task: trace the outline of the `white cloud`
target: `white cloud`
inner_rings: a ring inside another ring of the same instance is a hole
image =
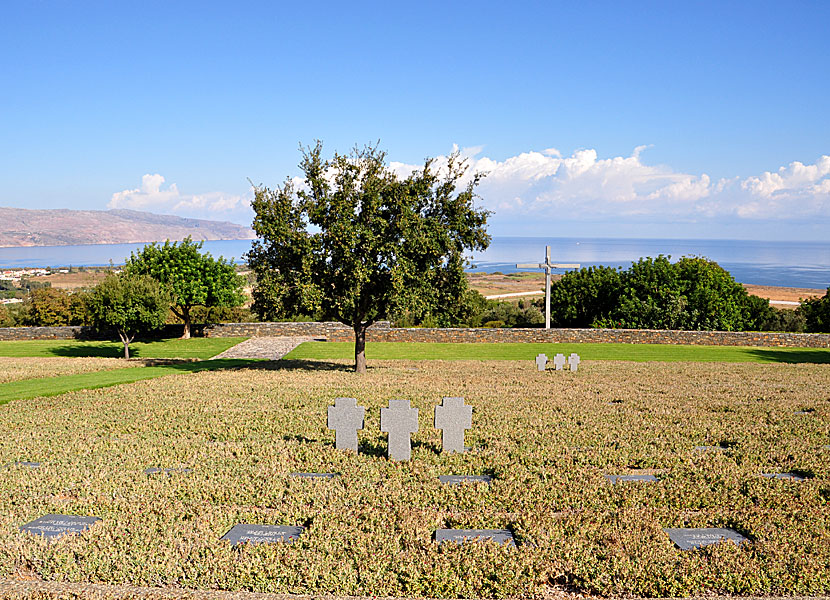
[[[106,208],[115,209],[128,209],[175,215],[186,217],[237,221],[247,223],[251,221],[250,197],[228,194],[221,192],[211,192],[200,194],[182,194],[175,183],[171,183],[164,189],[165,178],[159,174],[145,174],[142,178],[141,186],[136,189],[127,189],[113,194]]]
[[[709,175],[677,172],[666,166],[647,165],[642,158],[643,151],[650,146],[637,146],[630,156],[600,158],[596,149],[580,149],[565,157],[553,147],[540,152],[530,151],[499,161],[481,155],[481,148],[466,149],[462,153],[470,167],[468,177],[474,172],[487,173],[478,190],[483,205],[499,214],[507,213],[558,218],[650,217],[670,219],[728,216],[750,219],[777,219],[818,217],[830,217],[830,156],[821,156],[814,165],[794,162],[778,171],[744,179],[728,178],[712,181]],[[393,162],[390,166],[398,175],[406,176],[419,166]],[[447,157],[441,156],[435,160],[439,168],[445,168]]]

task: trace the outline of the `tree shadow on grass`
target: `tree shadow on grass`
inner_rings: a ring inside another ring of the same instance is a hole
[[[54,356],[61,357],[84,358],[123,358],[123,345],[113,343],[102,342],[93,344],[68,344],[49,348],[46,352]],[[141,349],[130,347],[130,356],[137,358],[141,357]]]
[[[810,349],[788,350],[782,350],[766,348],[754,348],[749,351],[751,355],[758,359],[768,362],[793,364],[800,363],[823,364],[830,364],[830,349]]]

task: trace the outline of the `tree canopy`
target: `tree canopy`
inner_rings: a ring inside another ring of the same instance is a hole
[[[132,253],[124,269],[131,274],[146,274],[158,281],[169,296],[170,307],[174,314],[184,322],[182,338],[187,339],[191,334],[191,311],[195,306],[216,307],[231,307],[241,305],[244,301],[243,289],[244,278],[236,274],[233,263],[222,258],[215,259],[208,253],[201,253],[203,242],[195,242],[189,237],[180,242],[151,243],[140,251]]]
[[[475,189],[481,176],[474,174],[465,178],[467,165],[457,154],[449,157],[447,165],[439,169],[431,158],[407,178],[399,178],[385,164],[386,154],[372,145],[324,160],[320,141],[303,151],[300,166],[305,176],[302,184],[296,185],[289,179],[273,190],[263,186],[255,187],[253,228],[259,237],[246,257],[258,280],[253,292],[254,310],[268,320],[300,314],[338,321],[352,327],[355,333],[355,371],[365,371],[365,330],[373,323],[394,314],[436,315],[447,321],[464,312],[469,296],[464,271],[465,251],[486,248],[490,239],[486,232],[487,211],[474,207]]]
[[[124,358],[129,359],[129,344],[137,334],[160,328],[166,321],[169,300],[157,281],[146,275],[131,275],[125,272],[118,275],[109,274],[93,291],[88,301],[88,309],[94,325],[99,330],[115,329],[124,345]]]

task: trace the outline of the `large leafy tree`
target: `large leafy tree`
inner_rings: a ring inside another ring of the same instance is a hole
[[[191,311],[195,306],[216,307],[231,307],[240,305],[244,302],[243,287],[245,279],[236,274],[233,263],[222,258],[215,259],[208,253],[201,253],[203,242],[194,242],[189,236],[179,243],[167,241],[163,244],[152,243],[146,246],[140,251],[132,254],[126,265],[126,272],[133,274],[146,274],[159,282],[170,298],[170,307],[174,314],[184,322],[182,339],[188,339],[191,335]]]
[[[257,186],[252,204],[256,214],[253,227],[258,236],[247,259],[258,280],[253,292],[253,309],[267,320],[300,314],[338,321],[353,328],[355,336],[355,371],[366,371],[365,344],[366,330],[371,324],[390,315],[408,312],[418,315],[461,314],[469,296],[464,270],[466,250],[487,248],[490,239],[485,230],[488,212],[474,207],[475,190],[480,175],[472,175],[463,183],[467,167],[457,154],[450,157],[447,165],[439,170],[432,159],[406,178],[399,178],[385,166],[385,153],[371,146],[324,160],[321,142],[304,150],[300,166],[305,176],[303,184],[295,186],[290,179],[274,190]]]
[[[129,345],[137,334],[160,328],[166,321],[168,306],[168,298],[157,281],[146,275],[133,275],[122,273],[118,275],[110,274],[95,288],[90,296],[87,306],[94,325],[99,330],[115,329],[124,345],[124,358],[129,359]]]

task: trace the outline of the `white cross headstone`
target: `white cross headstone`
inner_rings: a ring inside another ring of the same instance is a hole
[[[564,354],[559,353],[554,356],[553,362],[556,370],[563,370],[566,360]]]
[[[465,430],[472,427],[472,407],[464,404],[464,397],[444,397],[441,405],[435,407],[434,422],[435,429],[442,429],[442,443],[443,451],[447,453],[464,453],[464,440]]]
[[[545,371],[546,366],[548,359],[545,354],[538,354],[535,360],[538,372]]]
[[[568,358],[568,363],[571,371],[574,372],[578,371],[578,366],[581,361],[579,355],[573,352]]]
[[[380,427],[381,431],[388,434],[388,457],[393,460],[404,461],[411,459],[411,444],[410,435],[418,431],[418,409],[410,407],[410,400],[389,400],[389,407],[381,409]]]
[[[545,300],[546,306],[545,317],[546,329],[550,329],[550,309],[551,269],[566,269],[571,268],[576,269],[580,268],[580,264],[563,264],[551,263],[550,254],[550,246],[546,246],[546,257],[544,263],[522,264],[517,264],[516,268],[536,268],[545,269],[546,278],[545,283]]]
[[[358,448],[357,437],[357,430],[364,428],[365,407],[356,405],[356,398],[335,398],[335,406],[328,406],[327,427],[336,431],[335,447],[339,450],[352,450],[356,452]]]

